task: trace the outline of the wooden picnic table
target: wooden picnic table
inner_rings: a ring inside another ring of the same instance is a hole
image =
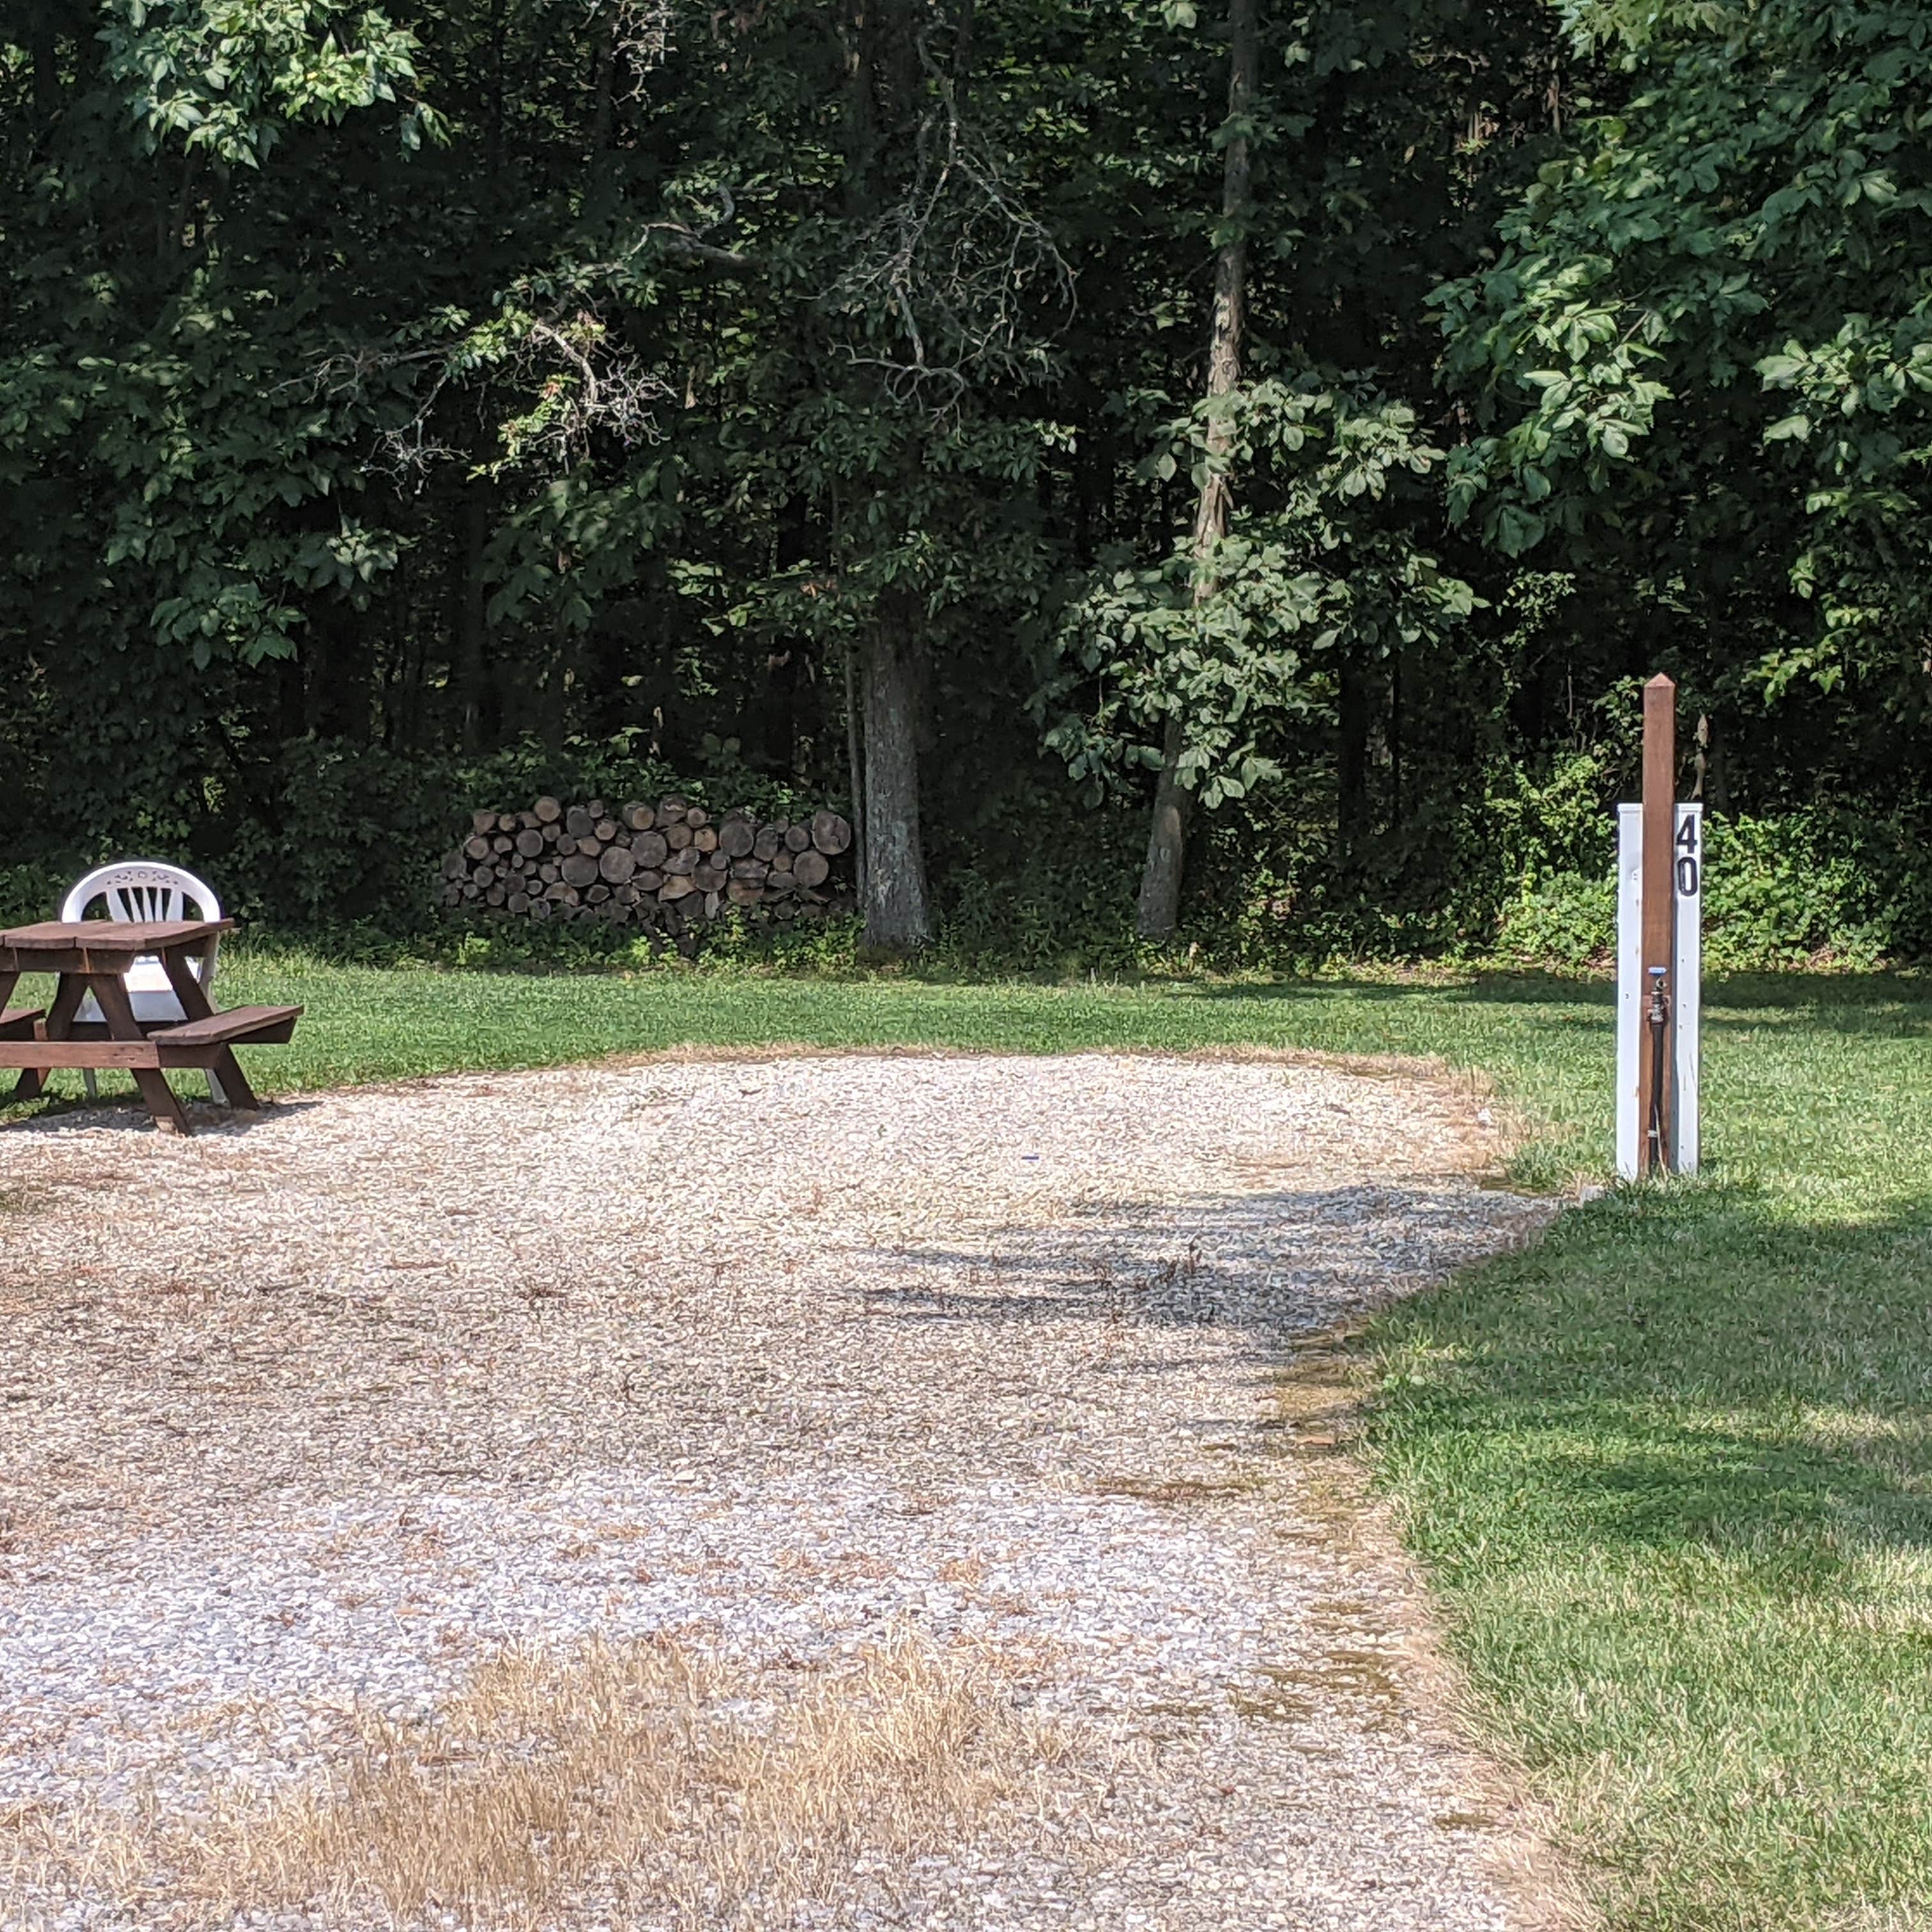
[[[47,1072],[56,1069],[124,1069],[131,1072],[157,1124],[186,1135],[192,1130],[163,1070],[180,1067],[212,1070],[232,1105],[256,1111],[261,1106],[233,1055],[236,1043],[286,1043],[302,1007],[244,1006],[216,1012],[190,964],[234,925],[232,921],[85,921],[42,922],[0,932],[0,1067],[22,1070],[12,1098],[28,1100],[40,1093]],[[182,1022],[141,1022],[134,1015],[124,978],[138,959],[158,956],[186,1018]],[[46,1010],[6,1009],[21,974],[46,971],[59,976],[56,997]],[[76,1017],[91,992],[103,1018],[83,1022]]]

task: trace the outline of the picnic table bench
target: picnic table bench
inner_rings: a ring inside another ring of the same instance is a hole
[[[287,1043],[302,1007],[254,1006],[215,1012],[191,965],[233,921],[48,921],[0,932],[0,1067],[21,1070],[12,1098],[33,1099],[52,1069],[121,1069],[130,1072],[158,1124],[187,1135],[192,1129],[163,1071],[170,1068],[212,1069],[232,1105],[256,1111],[260,1104],[235,1058],[235,1045]],[[182,1022],[140,1022],[134,1016],[124,980],[138,958],[158,956],[186,1017]],[[6,1004],[22,973],[50,972],[58,975],[56,995],[47,1009],[8,1009]],[[103,1018],[90,1023],[76,1018],[89,992]]]

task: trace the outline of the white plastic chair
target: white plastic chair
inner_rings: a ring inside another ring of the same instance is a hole
[[[59,915],[63,922],[82,920],[95,902],[104,899],[110,919],[146,922],[188,918],[190,905],[203,921],[217,921],[223,916],[219,901],[212,889],[190,873],[163,862],[130,861],[104,866],[86,874],[68,892]],[[145,1024],[179,1024],[187,1017],[158,955],[139,958],[124,979],[135,1018]],[[219,941],[218,938],[200,960],[190,962],[190,968],[205,987],[213,978]],[[104,1018],[91,992],[75,1016],[78,1021],[100,1024]],[[226,1104],[226,1096],[212,1070],[207,1076],[211,1098],[218,1104]],[[98,1095],[94,1070],[82,1070],[88,1097]]]

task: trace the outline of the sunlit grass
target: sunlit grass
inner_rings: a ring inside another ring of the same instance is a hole
[[[1711,1012],[1708,1174],[1696,1183],[1622,1190],[1565,1218],[1546,1241],[1390,1315],[1378,1328],[1380,1466],[1449,1605],[1454,1640],[1495,1730],[1526,1765],[1621,1928],[1686,1932],[1932,1924],[1932,1006],[1922,982],[1725,988]]]
[[[422,1076],[466,1068],[520,1069],[688,1046],[748,1048],[779,1044],[842,1049],[884,1046],[1029,1053],[1115,1048],[1180,1051],[1247,1046],[1419,1058],[1493,1072],[1506,1091],[1534,1106],[1549,1131],[1526,1156],[1529,1171],[1550,1172],[1606,1157],[1600,1097],[1609,1076],[1609,989],[1599,983],[1514,976],[1323,980],[1277,983],[952,983],[910,977],[839,981],[710,973],[528,975],[337,965],[292,953],[224,955],[217,1004],[294,1003],[307,1009],[290,1046],[242,1051],[252,1076],[268,1093]],[[44,1004],[52,988],[24,980],[16,1003]],[[51,1084],[56,1096],[80,1095],[79,1076],[61,1075]],[[104,1094],[134,1094],[126,1076],[101,1076]]]

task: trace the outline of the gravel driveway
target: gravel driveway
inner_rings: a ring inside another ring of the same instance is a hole
[[[101,1853],[115,1827],[309,1786],[374,1720],[422,1726],[483,1660],[515,1647],[676,1637],[752,1670],[821,1669],[884,1639],[994,1660],[1009,1696],[1067,1743],[1060,1829],[1037,1828],[1045,1786],[877,1877],[797,1906],[798,1922],[828,1927],[1497,1928],[1540,1922],[1502,1874],[1523,1844],[1498,1778],[1461,1748],[1442,1713],[1414,1582],[1336,1442],[1322,1340],[1360,1310],[1528,1234],[1547,1210],[1480,1184],[1495,1136],[1450,1087],[1268,1059],[808,1055],[671,1060],[308,1096],[180,1142],[113,1108],[0,1128],[0,1878],[13,1925],[388,1923],[353,1902],[212,1907]],[[541,1918],[556,1930],[665,1922],[595,1889]]]

